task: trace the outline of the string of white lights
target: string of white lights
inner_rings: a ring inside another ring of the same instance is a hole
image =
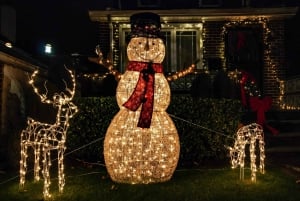
[[[232,169],[233,168],[240,167],[240,179],[244,181],[244,177],[245,155],[246,157],[245,151],[247,145],[249,145],[250,155],[251,181],[256,182],[256,174],[257,170],[256,165],[256,141],[258,141],[260,157],[259,158],[260,163],[259,164],[259,169],[262,174],[264,174],[264,163],[265,157],[264,146],[265,144],[264,139],[264,135],[262,126],[256,123],[252,123],[244,126],[239,129],[236,134],[235,139],[234,146],[232,147],[228,147],[230,152]]]
[[[98,138],[90,142],[75,149],[64,154],[64,158],[65,157],[75,152],[85,148],[99,141],[104,139],[104,137],[99,137],[101,138]],[[15,176],[8,179],[4,181],[0,182],[0,185],[4,184],[15,179],[19,178],[20,176],[19,174]],[[34,171],[34,169],[31,169],[26,171],[27,173],[30,172]],[[53,159],[50,161],[53,162],[59,159],[57,158]],[[101,164],[101,166],[106,166],[103,164]]]
[[[184,122],[199,128],[209,131],[212,133],[219,134],[217,135],[225,136],[225,137],[234,139],[233,137],[229,136],[226,134],[222,132],[211,129],[200,125],[184,119],[180,117],[170,114],[168,115],[172,117],[175,119],[177,119]]]
[[[229,136],[222,132],[211,129],[208,128],[192,122],[177,116],[170,114],[168,115],[172,117],[173,118],[179,120],[196,127],[207,130],[218,135],[224,136],[225,137],[234,139],[233,137]],[[65,157],[75,152],[83,149],[95,143],[104,139],[104,137],[101,137],[79,147],[68,152],[64,154],[64,158]],[[1,182],[0,185],[6,184],[7,183],[20,177],[19,173],[18,175],[15,176],[7,179],[7,180]],[[188,171],[185,169],[178,169],[174,171]],[[28,172],[26,173],[34,171],[34,169],[31,169],[26,171]],[[52,159],[51,162],[58,160],[58,158],[54,158],[56,159]],[[97,165],[105,166],[105,164],[101,164],[97,163]],[[212,170],[216,170],[215,168]],[[198,169],[194,169],[192,170],[196,170]],[[198,170],[202,170],[204,169],[200,169]],[[223,170],[225,169],[221,169],[219,170]],[[199,134],[201,134],[200,132]],[[68,177],[70,177],[69,175]]]
[[[114,75],[115,78],[118,82],[121,78],[122,74],[114,67],[113,63],[109,57],[105,59],[101,50],[100,45],[96,46],[95,51],[98,56],[98,62],[101,66],[102,65],[107,68],[110,74]],[[166,76],[167,81],[172,82],[170,81],[174,81],[178,79],[194,72],[196,67],[196,65],[200,60],[198,59],[194,61],[194,63],[187,67],[171,75]],[[97,74],[92,74],[94,75],[85,75],[83,76],[88,77],[94,80],[99,79],[104,76],[101,76]]]
[[[34,86],[35,77],[37,76],[38,70],[34,71],[29,82],[29,84],[33,87],[34,91],[40,98],[42,103],[52,104],[54,108],[57,108],[56,120],[54,124],[43,123],[30,118],[29,117],[27,122],[28,126],[21,132],[21,140],[20,144],[21,148],[20,173],[20,189],[24,189],[26,171],[27,171],[27,156],[28,146],[34,149],[34,178],[37,182],[40,178],[39,176],[40,168],[40,155],[43,155],[43,172],[44,183],[43,194],[45,199],[50,198],[49,188],[51,183],[49,170],[51,165],[51,150],[57,150],[58,154],[58,180],[59,192],[62,192],[65,184],[64,167],[63,161],[64,159],[65,145],[67,129],[69,128],[69,119],[73,117],[77,112],[77,107],[72,101],[75,93],[76,83],[74,74],[71,70],[67,69],[71,77],[73,86],[71,91],[67,86],[65,90],[70,94],[68,95],[62,92],[59,94],[55,93],[52,100],[47,99],[47,93],[48,91],[45,85],[46,93],[44,94],[40,94],[37,87]]]
[[[270,79],[278,84],[279,91],[279,95],[276,101],[275,99],[275,102],[279,105],[281,109],[290,110],[299,110],[300,107],[296,105],[289,103],[286,102],[284,96],[285,98],[285,89],[286,81],[281,79],[280,78],[278,71],[278,62],[275,61],[273,57],[273,47],[276,42],[278,41],[270,39],[273,37],[270,37],[273,33],[271,29],[269,27],[269,21],[267,17],[252,17],[250,18],[237,18],[236,20],[228,22],[223,26],[222,31],[222,36],[225,37],[225,33],[231,28],[236,26],[253,25],[261,25],[263,32],[264,54],[264,62],[269,73],[270,77]],[[230,75],[231,77],[234,76],[236,77],[236,75]]]

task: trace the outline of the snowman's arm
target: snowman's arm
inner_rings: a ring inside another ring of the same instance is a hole
[[[107,66],[105,64],[104,66],[108,69],[110,74],[114,75],[116,81],[119,81],[121,79],[121,75],[122,75],[117,69],[116,70],[110,62]]]
[[[99,45],[97,45],[95,49],[95,51],[98,56],[97,58],[93,57],[94,58],[90,57],[88,59],[93,62],[101,65],[108,69],[110,74],[114,75],[116,81],[119,81],[121,77],[122,74],[116,69],[114,67],[112,61],[111,63],[110,54],[105,60]]]
[[[172,81],[173,81],[186,75],[190,73],[194,72],[196,65],[200,60],[198,58],[192,65],[188,67],[181,70],[182,71],[177,72],[174,74],[166,77],[166,78],[169,82]]]
[[[108,69],[109,73],[113,75],[114,75],[116,81],[119,81],[120,79],[122,74],[117,70],[114,68],[111,62],[109,62],[109,60],[104,61],[99,59],[98,57],[88,57],[88,60],[95,63],[100,65]]]

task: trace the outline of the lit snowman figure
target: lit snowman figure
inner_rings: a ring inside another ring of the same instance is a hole
[[[170,90],[168,82],[163,73],[163,68],[162,63],[165,56],[165,46],[160,34],[160,17],[153,13],[139,13],[131,16],[131,29],[130,40],[127,47],[128,65],[118,84],[116,95],[117,102],[121,110],[116,114],[108,128],[104,142],[104,156],[107,169],[110,176],[113,181],[121,183],[146,183],[161,182],[169,180],[172,176],[176,168],[178,162],[180,149],[180,144],[177,130],[172,120],[167,113],[166,110],[170,102]]]

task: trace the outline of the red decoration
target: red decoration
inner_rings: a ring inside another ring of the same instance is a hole
[[[241,74],[242,76],[240,82],[241,98],[242,104],[245,106],[249,105],[247,103],[247,96],[246,98],[247,92],[245,88],[246,84],[246,83],[250,81],[250,82],[254,82],[255,84],[255,78],[249,73],[245,71],[242,71]]]
[[[251,110],[257,112],[257,123],[265,127],[272,132],[273,135],[276,135],[280,132],[274,128],[273,128],[266,123],[265,112],[266,112],[271,108],[272,102],[272,101],[271,97],[265,97],[262,99],[261,99],[258,97],[250,97],[249,102],[249,103]]]
[[[261,98],[260,96],[260,92],[256,91],[256,81],[252,74],[249,73],[245,71],[242,71],[241,74],[240,84],[241,92],[241,98],[242,104],[246,107],[248,107],[253,111],[257,113],[257,117],[256,122],[257,123],[266,128],[274,135],[280,134],[279,133],[279,131],[274,128],[273,128],[266,123],[266,119],[265,114],[271,107],[272,103],[272,101],[271,97],[267,97]]]
[[[245,34],[241,31],[240,30],[237,34],[238,41],[237,42],[237,49],[238,51],[244,47],[246,42],[246,38]]]
[[[127,68],[127,70],[138,71],[140,72],[139,78],[137,83],[135,89],[129,98],[123,105],[125,107],[132,111],[136,111],[142,103],[142,107],[137,127],[145,128],[150,128],[153,110],[154,92],[154,73],[163,73],[163,68],[162,64],[147,62],[143,62],[129,61]]]

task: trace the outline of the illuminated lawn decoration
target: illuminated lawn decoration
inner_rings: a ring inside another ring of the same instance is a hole
[[[260,161],[259,165],[259,169],[262,174],[264,173],[264,161],[265,157],[264,146],[265,145],[264,140],[264,136],[263,129],[260,125],[256,123],[253,123],[242,127],[237,131],[234,145],[233,147],[229,147],[231,159],[231,162],[232,168],[236,168],[238,165],[240,168],[240,179],[244,181],[244,168],[245,162],[244,162],[246,154],[245,155],[246,149],[246,145],[249,145],[250,159],[251,177],[251,181],[255,182],[256,180],[256,174],[257,170],[256,163],[256,143],[258,140],[259,146],[259,151],[260,155],[259,160]]]
[[[51,164],[51,159],[50,152],[53,150],[57,150],[58,154],[58,180],[59,192],[62,192],[65,184],[64,169],[64,163],[63,165],[65,147],[66,135],[69,124],[69,120],[77,111],[77,106],[72,103],[75,92],[75,77],[71,70],[67,69],[71,75],[73,87],[72,90],[68,88],[66,82],[66,90],[69,94],[69,96],[62,92],[59,94],[55,93],[52,100],[47,99],[47,87],[45,94],[40,94],[38,90],[34,85],[34,80],[39,71],[34,71],[29,82],[32,86],[35,92],[40,98],[42,103],[51,104],[57,109],[57,114],[55,124],[49,124],[36,121],[29,117],[27,122],[28,126],[21,132],[21,149],[20,172],[20,189],[24,189],[26,171],[27,169],[27,164],[26,160],[28,156],[27,153],[28,147],[32,147],[34,151],[34,180],[38,181],[40,178],[39,174],[40,170],[40,157],[42,154],[43,160],[42,162],[43,166],[42,174],[43,172],[44,183],[43,194],[45,199],[50,197],[49,189],[50,183],[50,176],[49,171]]]
[[[130,40],[127,47],[128,64],[125,73],[121,75],[114,71],[112,72],[119,81],[116,93],[116,97],[120,110],[113,119],[107,131],[104,142],[104,155],[106,167],[112,180],[121,183],[142,183],[142,184],[167,181],[171,178],[176,168],[179,158],[180,144],[177,130],[172,120],[167,113],[166,110],[170,102],[170,89],[168,81],[164,75],[162,63],[165,56],[165,46],[160,34],[160,20],[158,15],[151,13],[139,13],[131,16],[131,27]],[[103,58],[101,53],[98,49],[98,53],[101,62]],[[194,66],[188,70],[193,70]]]

